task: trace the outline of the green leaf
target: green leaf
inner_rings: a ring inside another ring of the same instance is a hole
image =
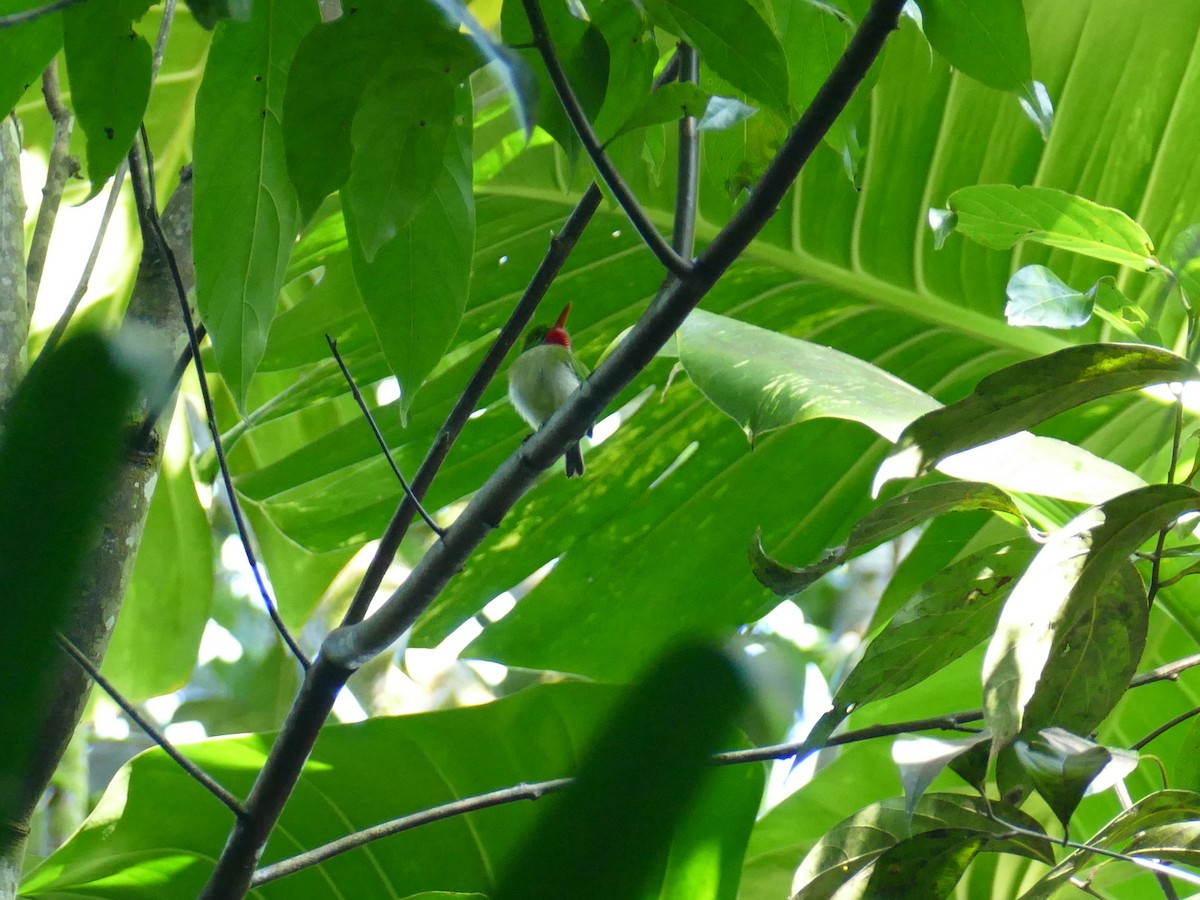
[[[451,84],[443,74],[407,69],[403,61],[381,69],[364,89],[350,134],[354,148],[349,180],[343,191],[343,201],[348,205],[367,262],[373,262],[379,248],[390,241],[413,220],[440,175],[454,118],[454,92]],[[457,148],[449,148],[449,154],[458,154]]]
[[[914,685],[953,662],[986,638],[993,629],[999,612],[1032,556],[1032,549],[1021,545],[1001,544],[977,552],[954,563],[924,584],[868,644],[863,656],[838,688],[834,700],[835,708],[847,709],[890,696]]]
[[[610,74],[610,51],[602,33],[594,23],[584,22],[570,14],[566,3],[544,3],[541,7],[556,53],[582,109],[590,121],[594,122],[606,98]],[[572,165],[577,158],[582,147],[555,91],[539,52],[531,48],[518,51],[534,73],[537,83],[538,108],[536,121],[563,149]],[[501,28],[505,43],[514,46],[529,46],[532,42],[532,32],[521,0],[504,0],[501,15]]]
[[[1011,326],[1041,326],[1053,328],[1073,328],[1082,326],[1090,320],[1096,297],[1097,286],[1085,292],[1076,291],[1057,277],[1051,270],[1043,266],[1032,265],[1024,267],[1014,274],[1006,286],[1007,303],[1005,307],[1005,317]]]
[[[704,112],[697,125],[698,131],[720,131],[731,127],[749,118],[758,112],[757,108],[741,102],[735,98],[728,97],[712,96],[706,105]]]
[[[854,898],[879,896],[866,890],[886,852],[908,840],[930,832],[932,841],[949,830],[960,832],[963,840],[977,839],[981,850],[1012,853],[1046,862],[1054,861],[1049,839],[1015,836],[990,817],[987,803],[981,799],[964,795],[936,793],[922,796],[910,818],[901,799],[886,800],[867,807],[828,831],[805,858],[796,874],[794,885],[801,887],[792,900],[812,900],[819,897],[831,897],[838,888],[851,882],[856,886],[846,895]],[[993,801],[990,808],[997,815],[1035,831],[1041,830],[1035,821],[1022,811],[1001,802]],[[915,846],[911,844],[889,860],[905,864],[896,874],[912,874],[913,857],[908,851]]]
[[[957,216],[957,231],[987,247],[1002,250],[1028,240],[1147,272],[1160,267],[1153,255],[1153,245],[1142,227],[1120,210],[1054,188],[1002,185],[963,187],[950,195],[949,206]]]
[[[989,740],[990,736],[985,733],[971,737],[956,739],[937,738],[922,736],[898,738],[892,745],[892,757],[899,770],[904,791],[907,813],[911,815],[917,803],[935,778],[957,758],[973,748]]]
[[[187,0],[188,7],[196,21],[205,29],[211,31],[220,20],[229,18],[241,22],[247,21],[251,14],[254,0]]]
[[[193,229],[197,305],[212,342],[220,371],[240,408],[244,404],[249,381],[261,359],[299,221],[297,198],[287,174],[280,121],[287,71],[302,35],[319,20],[316,3],[259,0],[248,23],[223,21],[217,25],[196,103],[195,170],[195,206]]]
[[[672,650],[629,692],[590,747],[573,784],[551,802],[501,875],[494,900],[549,900],[569,896],[583,900],[639,896],[666,862],[674,833],[704,781],[713,774],[710,756],[726,740],[734,719],[749,702],[749,692],[732,660],[723,653],[700,644]]]
[[[538,98],[536,77],[522,59],[510,49],[496,42],[461,0],[429,0],[442,10],[450,20],[461,24],[483,58],[492,65],[504,84],[512,101],[512,106],[527,142],[532,136],[535,123],[535,114]]]
[[[1160,790],[1140,799],[1109,822],[1086,842],[1089,846],[1104,850],[1118,850],[1140,833],[1200,818],[1200,794],[1183,790]],[[1077,872],[1090,863],[1097,861],[1104,863],[1109,859],[1087,850],[1079,849],[1068,856],[1025,893],[1021,895],[1021,900],[1049,900]]]
[[[5,627],[0,630],[0,675],[6,684],[0,703],[7,738],[0,742],[0,820],[16,821],[29,811],[23,808],[22,787],[28,755],[35,750],[42,707],[54,699],[46,695],[53,685],[47,677],[59,652],[54,636],[68,616],[88,553],[99,538],[100,519],[125,447],[127,417],[136,396],[136,380],[122,363],[121,352],[100,335],[88,333],[69,339],[39,361],[5,407],[4,428],[0,435],[0,538],[0,583],[4,584]]]
[[[1027,729],[1054,723],[1077,733],[1088,733],[1105,718],[1126,690],[1142,656],[1146,641],[1149,609],[1144,584],[1132,563],[1124,562],[1117,565],[1092,602],[1081,608],[1063,610],[1062,617],[1054,626],[1055,634],[1049,657],[1033,695],[1024,709],[1023,720]]]
[[[1014,745],[1017,757],[1039,792],[1054,812],[1066,834],[1071,818],[1089,785],[1110,762],[1113,756],[1107,748],[1060,728],[1047,728],[1039,731],[1036,736],[1028,740],[1017,740]]]
[[[1091,344],[1069,348],[1003,369],[981,380],[972,394],[958,402],[919,417],[898,438],[893,457],[917,455],[921,459],[916,471],[923,472],[947,456],[1017,433],[1072,408],[1104,396],[1163,383],[1193,381],[1200,375],[1190,361],[1159,348],[1132,344]]]
[[[119,0],[91,0],[70,7],[63,12],[64,45],[74,111],[87,139],[87,170],[93,194],[98,193],[128,153],[145,112],[149,96],[152,52],[148,43],[133,30],[130,16]]]
[[[453,338],[465,309],[475,234],[475,216],[470,169],[470,127],[469,123],[459,127],[434,183],[432,194],[407,226],[379,248],[373,259],[368,259],[360,231],[361,225],[353,209],[347,210],[346,223],[355,278],[364,305],[375,328],[386,359],[401,388],[400,411],[403,420],[425,378],[438,363]]]
[[[1168,266],[1178,279],[1180,287],[1189,301],[1194,304],[1200,300],[1200,224],[1195,224],[1182,229],[1171,243],[1167,258]]]
[[[827,551],[819,562],[803,568],[797,568],[783,564],[767,555],[761,546],[761,532],[757,534],[750,547],[750,562],[756,578],[765,586],[782,597],[796,594],[839,565],[885,542],[901,535],[928,519],[953,512],[986,509],[1024,518],[1007,494],[991,485],[983,483],[954,481],[923,486],[884,502],[853,526],[845,544]]]
[[[699,116],[710,103],[718,99],[711,96],[697,85],[686,82],[672,82],[661,87],[643,100],[607,141],[613,140],[624,134],[653,125],[676,120],[685,115]]]
[[[504,787],[571,775],[619,695],[610,685],[561,683],[534,687],[488,705],[324,727],[261,861],[266,865],[345,835],[348,831]],[[36,897],[72,894],[129,899],[195,896],[207,878],[230,826],[230,813],[159,750],[137,756],[116,777],[90,818],[72,838],[25,878],[21,894]],[[497,862],[511,858],[548,801],[514,803],[402,832],[260,889],[264,898],[323,897],[332,882],[346,897],[409,896],[435,885],[442,891],[494,895]],[[703,767],[710,784],[689,815],[708,829],[707,843],[678,841],[671,852],[704,853],[719,860],[725,881],[735,880],[763,785],[762,769],[756,766]],[[186,745],[183,752],[237,796],[246,795],[266,756],[272,735],[247,735]],[[162,815],[162,796],[171,796],[173,816]],[[379,778],[386,771],[405,771],[406,778]],[[671,758],[670,740],[661,745],[664,757]],[[705,895],[732,900],[732,892]]]
[[[0,114],[7,116],[29,87],[37,81],[41,73],[63,44],[62,13],[54,13],[16,26],[0,29]],[[0,15],[19,13],[43,5],[41,0],[0,0]]]
[[[654,24],[690,43],[698,50],[703,62],[723,79],[755,99],[783,113],[790,112],[787,62],[780,42],[757,9],[746,0],[645,0],[644,5]]]
[[[171,426],[166,449],[131,576],[112,637],[104,657],[102,671],[132,703],[172,692],[186,684],[194,669],[201,638],[211,610],[213,591],[213,542],[208,517],[197,496],[189,466],[190,436],[182,416],[178,416]]]
[[[1016,90],[1031,79],[1031,64],[1029,38],[1026,28],[1025,15],[1021,0],[989,0],[985,4],[970,0],[920,0],[924,31],[933,47],[957,69],[988,86],[1004,90]]]
[[[1184,485],[1156,485],[1136,490],[1089,509],[1050,537],[1008,598],[988,650],[984,670],[984,708],[998,748],[1008,743],[1026,726],[1035,728],[1051,723],[1047,721],[1026,722],[1025,711],[1042,688],[1040,681],[1048,671],[1060,673],[1046,690],[1053,694],[1061,689],[1087,660],[1086,678],[1097,695],[1084,700],[1076,711],[1082,721],[1063,725],[1083,732],[1091,729],[1109,710],[1125,689],[1140,651],[1137,633],[1122,641],[1123,616],[1135,612],[1135,622],[1144,622],[1145,613],[1136,609],[1132,594],[1140,592],[1140,578],[1130,571],[1129,556],[1150,536],[1186,512],[1200,508],[1200,493]],[[1051,659],[1053,649],[1063,649],[1077,628],[1088,634],[1088,624],[1098,625],[1111,615],[1115,626],[1096,632],[1095,643],[1075,649],[1068,660]],[[1041,698],[1036,708],[1046,713],[1046,700]]]
[[[950,898],[956,885],[969,864],[985,845],[986,839],[977,833],[961,829],[934,829],[901,841],[884,852],[871,868],[870,877],[860,895],[865,898],[884,896],[915,898]]]
[[[302,220],[310,219],[326,196],[341,187],[350,176],[353,150],[351,128],[364,90],[382,68],[393,72],[400,68],[443,75],[455,84],[480,62],[467,38],[448,25],[442,14],[427,2],[395,4],[381,0],[356,0],[346,15],[307,31],[295,53],[283,100],[283,139],[288,173],[299,199]]]

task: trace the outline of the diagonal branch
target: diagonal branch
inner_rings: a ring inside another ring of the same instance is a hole
[[[81,650],[65,636],[58,634],[59,645],[145,734],[150,738],[191,777],[211,793],[237,816],[245,816],[245,811],[238,800],[224,787],[185,756],[147,719],[107,680]]]
[[[223,449],[214,406],[205,375],[199,344],[199,336],[178,264],[162,230],[150,174],[153,170],[153,160],[146,145],[145,169],[141,164],[139,149],[141,145],[136,142],[130,156],[130,171],[144,236],[156,241],[168,265],[179,303],[188,338],[210,430],[229,504],[248,563],[269,616],[288,648],[304,669],[309,669],[310,662],[286,626],[263,580],[262,572],[250,542],[249,532],[242,514]]]
[[[522,0],[532,31],[534,44],[540,53],[560,101],[576,133],[601,177],[647,246],[670,273],[680,278],[688,278],[693,265],[673,249],[656,229],[639,203],[605,154],[601,144],[571,87],[556,52],[538,0]]]
[[[249,888],[258,859],[341,688],[355,669],[391,645],[424,611],[479,544],[530,487],[538,475],[565,453],[568,445],[578,441],[606,406],[654,357],[688,315],[770,219],[802,167],[863,80],[897,22],[905,0],[875,0],[840,60],[792,131],[747,202],[701,256],[689,278],[672,280],[618,347],[572,397],[487,480],[442,539],[432,547],[403,584],[370,619],[338,628],[326,638],[246,803],[248,817],[236,823],[200,900],[241,898]]]
[[[352,394],[395,476],[401,485],[406,497],[411,497],[416,506],[417,511],[430,529],[440,537],[444,531],[436,523],[413,494],[412,488],[400,470],[383,435],[345,362],[337,348],[337,341],[327,334],[326,339],[332,353],[350,389]]]

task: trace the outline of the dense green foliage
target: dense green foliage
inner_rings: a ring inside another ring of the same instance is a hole
[[[1200,510],[1194,425],[1196,367],[1200,198],[1200,7],[1190,0],[917,0],[773,217],[667,345],[612,403],[576,480],[551,467],[431,601],[402,646],[363,668],[347,688],[370,717],[325,728],[261,860],[265,866],[374,824],[504,788],[583,772],[576,790],[537,804],[509,803],[412,827],[253,889],[256,897],[545,897],[595,864],[620,896],[728,900],[1060,896],[1163,897],[1166,864],[1180,893],[1200,882],[1200,727],[1157,728],[1197,707],[1198,546],[1189,519]],[[58,53],[85,177],[76,199],[104,189],[143,122],[162,200],[193,163],[195,297],[228,465],[281,613],[311,656],[338,622],[403,493],[329,350],[334,338],[401,471],[412,475],[596,171],[555,92],[522,2],[355,0],[337,19],[297,0],[198,2],[177,13],[158,73],[150,53],[164,10],[121,0],[91,0],[0,32],[0,106],[15,102],[30,153],[49,152],[51,124],[33,82]],[[540,0],[553,41],[581,107],[651,223],[667,233],[675,219],[679,114],[700,118],[699,249],[736,215],[868,12],[867,0]],[[104,671],[132,701],[175,694],[164,722],[201,722],[208,737],[185,752],[240,798],[252,787],[302,678],[223,545],[233,529],[210,440],[178,413]],[[205,885],[233,822],[229,811],[155,749],[123,766],[78,832],[25,875],[29,897],[193,898]],[[594,369],[647,310],[665,275],[605,186],[605,200],[547,292],[547,311],[571,302],[574,350]],[[486,390],[425,499],[444,528],[528,435],[506,400],[503,373]],[[507,666],[451,669],[476,692],[399,705],[393,687],[433,652]],[[700,82],[650,86],[683,41],[699,53]],[[399,581],[439,538],[418,520],[399,550]],[[85,308],[78,329],[119,320],[127,290]],[[199,654],[207,623],[238,638],[240,657]],[[32,375],[11,407],[14,446],[20,409],[55,406]],[[777,791],[793,755],[820,761],[785,800]],[[795,746],[709,768],[704,757],[792,740]],[[625,838],[581,861],[579,834],[600,845],[607,834]],[[724,647],[667,655],[694,638]],[[0,0],[0,16],[34,7],[28,0]],[[199,410],[190,375],[180,403]],[[94,434],[93,461],[112,453]]]

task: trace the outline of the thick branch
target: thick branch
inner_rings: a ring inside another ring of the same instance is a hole
[[[201,897],[205,900],[241,898],[249,887],[256,862],[342,685],[352,671],[392,644],[416,620],[475,549],[542,472],[566,452],[567,446],[579,440],[611,400],[649,363],[693,309],[772,216],[803,165],[858,87],[897,22],[904,0],[875,0],[850,44],[745,205],[702,256],[688,280],[673,280],[612,354],[553,417],[490,477],[460,516],[377,613],[365,621],[337,629],[326,639],[246,804],[249,816],[236,826]]]
[[[20,146],[18,127],[14,118],[7,116],[0,120],[0,410],[23,375],[25,364],[25,346],[31,315],[31,304],[28,299],[24,266],[24,217],[26,209],[22,190],[19,164]]]
[[[685,259],[691,259],[694,254],[695,230],[698,201],[699,161],[699,141],[698,122],[695,116],[684,113],[678,124],[678,158],[676,200],[672,238],[672,244],[676,252]],[[699,84],[699,61],[695,50],[686,43],[680,43],[676,54],[680,62],[678,80],[683,83]]]

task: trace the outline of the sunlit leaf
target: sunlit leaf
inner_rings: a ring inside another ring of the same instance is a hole
[[[966,0],[921,0],[920,7],[924,32],[935,49],[956,68],[989,86],[1005,90],[1014,90],[1031,79],[1030,49],[1022,0],[991,0],[982,4]]]

